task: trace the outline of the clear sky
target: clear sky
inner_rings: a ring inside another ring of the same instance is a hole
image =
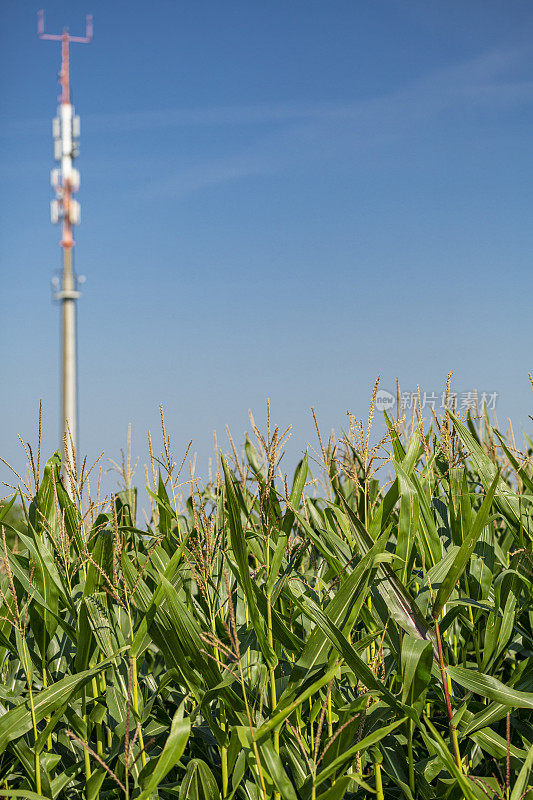
[[[210,453],[213,428],[222,436],[226,423],[241,443],[251,407],[261,421],[268,396],[276,422],[294,425],[290,456],[293,460],[313,436],[312,405],[325,431],[346,425],[346,410],[366,415],[371,386],[380,372],[384,389],[392,390],[397,375],[403,389],[440,393],[448,371],[453,369],[455,390],[497,393],[496,411],[501,421],[510,415],[517,428],[531,429],[531,319],[533,236],[533,5],[530,0],[169,0],[137,1],[47,0],[46,29],[82,34],[85,12],[94,13],[94,42],[71,47],[72,98],[82,122],[80,158],[82,223],[76,233],[76,268],[88,277],[79,306],[80,450],[117,459],[132,421],[135,453],[146,460],[146,429],[157,429],[159,403],[163,402],[177,454],[193,437],[201,468]],[[51,120],[57,110],[59,45],[36,38],[37,3],[3,0],[0,22],[1,105],[0,110],[0,260],[2,276],[0,454],[18,467],[24,463],[16,435],[33,441],[39,397],[44,400],[45,448],[50,453],[58,443],[58,308],[51,303],[50,278],[60,264],[59,230],[49,223],[49,169],[53,166]]]

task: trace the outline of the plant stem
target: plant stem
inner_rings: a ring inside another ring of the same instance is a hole
[[[311,719],[309,720],[310,732],[309,737],[311,750],[314,750],[314,734],[313,723]],[[313,707],[312,696],[309,699],[309,712],[311,713]]]
[[[36,747],[38,734],[32,688],[30,683],[29,688],[30,704],[34,736],[34,757],[35,783],[36,793],[41,795],[41,782],[40,761],[39,754]]]
[[[267,613],[268,641],[270,646],[273,650],[274,645],[273,640],[272,611],[271,604],[271,595],[268,593],[267,600]],[[275,671],[272,667],[269,671],[270,677],[271,708],[273,714],[277,705],[277,698],[275,680]],[[274,731],[273,735],[274,741],[274,750],[279,756],[279,741],[280,737],[279,726]],[[280,800],[281,796],[277,790],[275,793],[275,800]]]
[[[409,784],[411,792],[415,797],[415,781],[414,766],[413,747],[413,743],[414,723],[412,719],[408,719],[408,750],[409,772]]]
[[[229,783],[228,768],[228,751],[226,747],[222,745],[221,750],[221,758],[222,780],[222,796],[223,800],[227,796]],[[224,731],[226,728],[226,716],[224,707],[222,705],[220,712],[220,726]]]
[[[137,717],[139,716],[138,686],[137,659],[136,656],[132,658],[132,677],[133,699],[133,705],[134,711]],[[146,757],[143,736],[141,727],[139,727],[139,744],[141,752],[141,761],[143,768],[146,764]],[[131,642],[134,638],[133,623],[131,613],[131,608],[129,602],[127,610],[130,628],[130,632]]]
[[[82,693],[82,718],[85,724],[86,728],[86,738],[85,743],[88,744],[88,725],[86,709],[86,690],[83,686]],[[84,746],[84,757],[85,769],[86,785],[91,775],[90,757],[88,749]]]
[[[435,629],[437,641],[439,661],[443,687],[449,719],[449,724],[450,732],[456,763],[460,771],[463,772],[462,762],[460,753],[456,726],[452,723],[453,711],[448,683],[448,676],[446,670],[443,654],[441,637],[438,620],[435,617]]]
[[[48,684],[47,680],[46,665],[46,628],[47,627],[43,626],[42,658],[42,678],[43,688],[47,688]],[[52,739],[51,732],[47,738],[47,750],[50,751],[52,750]],[[50,717],[48,715],[45,719],[47,725],[50,720]]]
[[[327,699],[327,710],[328,732],[328,738],[331,740],[333,736],[333,727],[332,712],[332,708],[331,691],[329,691]],[[332,785],[334,785],[336,781],[335,774],[332,777]]]
[[[511,768],[510,765],[511,735],[510,722],[510,712],[507,712],[506,721],[506,789],[506,800],[509,800],[510,796]]]
[[[383,788],[381,770],[381,764],[375,761],[374,768],[375,773],[376,793],[376,800],[384,800]]]
[[[138,688],[138,684],[137,661],[136,657],[132,657],[132,671],[133,693],[133,707],[136,715],[139,716]],[[143,736],[141,727],[139,729],[139,744],[141,751],[141,761],[143,768],[146,764],[146,755],[145,753]]]
[[[101,758],[103,755],[103,736],[102,723],[100,722],[96,724],[97,748],[97,753]],[[92,688],[93,698],[96,702],[98,695],[98,690],[97,679],[95,675],[92,680]]]

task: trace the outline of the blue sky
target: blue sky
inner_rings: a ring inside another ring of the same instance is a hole
[[[192,437],[204,472],[215,428],[221,441],[226,423],[241,442],[251,408],[260,422],[268,396],[279,425],[293,425],[288,468],[313,436],[312,405],[325,431],[346,425],[346,410],[364,416],[375,377],[381,372],[383,389],[392,389],[397,375],[404,389],[439,393],[451,369],[456,391],[498,392],[496,414],[529,431],[533,401],[527,373],[531,370],[533,135],[533,7],[529,0],[402,0],[223,0],[121,2],[50,0],[46,6],[46,29],[82,33],[85,12],[94,13],[95,37],[90,46],[71,46],[73,101],[83,123],[80,155],[82,223],[76,233],[76,268],[88,277],[79,306],[80,442],[82,451],[117,458],[132,422],[135,454],[146,460],[146,429],[157,430],[159,403],[163,402],[177,454]],[[51,128],[58,93],[59,45],[36,39],[36,3],[4,0],[1,14],[0,197],[1,330],[4,389],[0,397],[0,455],[21,468],[24,462],[16,436],[33,441],[39,397],[44,400],[45,449],[51,452],[58,442],[58,308],[51,303],[50,276],[60,265],[59,231],[49,223],[49,169],[53,166]]]

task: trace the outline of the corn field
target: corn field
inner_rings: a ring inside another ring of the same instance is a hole
[[[484,409],[460,419],[452,408],[425,422],[416,407],[410,419],[385,413],[384,438],[374,444],[376,383],[367,421],[349,415],[347,430],[338,441],[317,434],[316,450],[309,448],[289,479],[280,461],[288,434],[267,422],[263,434],[253,422],[241,454],[231,439],[228,457],[216,448],[209,480],[199,480],[185,458],[175,460],[162,415],[162,453],[156,456],[150,436],[145,482],[151,507],[141,520],[129,449],[121,466],[123,485],[115,495],[100,496],[99,465],[62,465],[59,451],[42,466],[40,448],[26,445],[29,472],[0,512],[3,548],[0,557],[0,796],[28,798],[247,800],[493,799],[531,800],[533,757],[533,442],[517,445],[512,430],[504,434],[491,424]],[[8,513],[20,505],[24,524],[12,529]]]

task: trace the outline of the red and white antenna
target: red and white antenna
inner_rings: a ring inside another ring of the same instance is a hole
[[[69,43],[90,43],[93,33],[92,16],[86,16],[86,33],[84,37],[71,36],[66,28],[61,34],[48,34],[44,32],[44,10],[38,11],[38,35],[42,39],[62,42],[61,70],[59,76],[61,91],[58,114],[53,121],[54,157],[59,166],[51,170],[51,182],[55,192],[55,198],[51,203],[51,222],[62,225],[62,237],[59,245],[63,248],[63,267],[60,279],[57,283],[55,296],[60,302],[62,310],[62,420],[63,466],[66,475],[75,462],[77,438],[77,359],[76,336],[76,301],[80,296],[77,279],[73,268],[72,253],[75,244],[72,233],[73,226],[80,223],[80,203],[72,196],[78,191],[80,183],[79,173],[72,165],[78,153],[78,143],[80,132],[80,119],[75,115],[70,100]],[[70,490],[75,491],[72,484]]]

